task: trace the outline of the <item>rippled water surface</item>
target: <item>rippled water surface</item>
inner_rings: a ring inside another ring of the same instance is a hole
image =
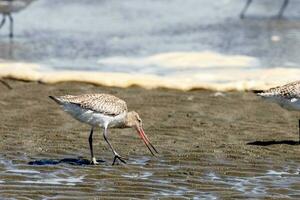
[[[294,198],[296,199],[300,197],[300,177],[299,175],[300,169],[298,165],[292,163],[288,163],[284,166],[277,166],[273,163],[261,163],[259,168],[250,166],[245,163],[242,164],[240,169],[236,169],[233,163],[229,162],[221,167],[226,171],[215,169],[205,165],[208,161],[190,161],[182,162],[178,160],[171,160],[166,157],[157,159],[153,159],[149,157],[136,157],[129,160],[127,165],[111,166],[110,163],[102,163],[98,166],[89,165],[87,160],[79,159],[70,159],[64,162],[56,163],[52,160],[35,159],[24,156],[11,160],[2,156],[0,162],[0,181],[1,185],[0,196],[8,198],[26,197],[48,199],[59,199],[65,197],[73,197],[78,199],[95,197],[99,196],[104,197],[120,197],[153,198],[164,197],[168,198],[173,197],[200,199],[218,199],[222,197],[243,197],[260,198],[264,197],[289,198]],[[210,165],[214,165],[213,161],[210,161]]]

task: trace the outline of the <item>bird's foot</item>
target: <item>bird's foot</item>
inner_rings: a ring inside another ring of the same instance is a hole
[[[95,157],[93,157],[91,161],[91,164],[94,165],[98,165],[99,163],[99,161],[98,163]]]
[[[112,165],[114,165],[117,159],[119,159],[122,163],[126,164],[126,162],[120,155],[116,154],[115,155]]]

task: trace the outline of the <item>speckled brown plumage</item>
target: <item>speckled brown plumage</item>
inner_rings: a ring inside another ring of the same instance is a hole
[[[275,87],[257,94],[258,95],[270,101],[278,104],[283,108],[294,111],[300,111],[300,81],[295,81],[282,86]],[[299,118],[298,124],[299,140],[299,145],[300,143],[300,120]]]
[[[56,98],[60,101],[64,103],[71,103],[76,104],[85,109],[88,109],[96,112],[101,113],[106,115],[115,116],[128,111],[126,102],[119,98],[109,94],[82,94],[84,95],[72,96],[74,95],[69,95],[57,97]]]
[[[296,82],[289,83],[285,85],[272,88],[271,88],[260,93],[258,93],[258,95],[267,97],[268,96],[274,96],[283,97],[287,99],[300,98],[300,81],[294,81]]]

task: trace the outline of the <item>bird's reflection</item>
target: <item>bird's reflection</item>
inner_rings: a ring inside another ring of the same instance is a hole
[[[36,160],[28,162],[29,165],[56,165],[66,163],[64,164],[79,165],[91,165],[91,161],[87,159],[81,158],[65,158],[60,160],[54,159],[44,159]],[[97,160],[98,163],[103,163],[106,161],[101,160]]]

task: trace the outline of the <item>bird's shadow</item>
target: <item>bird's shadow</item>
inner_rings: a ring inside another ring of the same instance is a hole
[[[79,165],[92,165],[90,160],[81,158],[64,158],[62,159],[44,159],[36,160],[28,162],[29,165],[55,165],[62,164]],[[101,160],[97,160],[98,163],[103,163],[106,161]]]
[[[247,145],[265,146],[267,146],[279,144],[294,145],[299,145],[299,141],[287,140],[282,140],[278,141],[272,140],[270,141],[260,141],[248,142]]]

